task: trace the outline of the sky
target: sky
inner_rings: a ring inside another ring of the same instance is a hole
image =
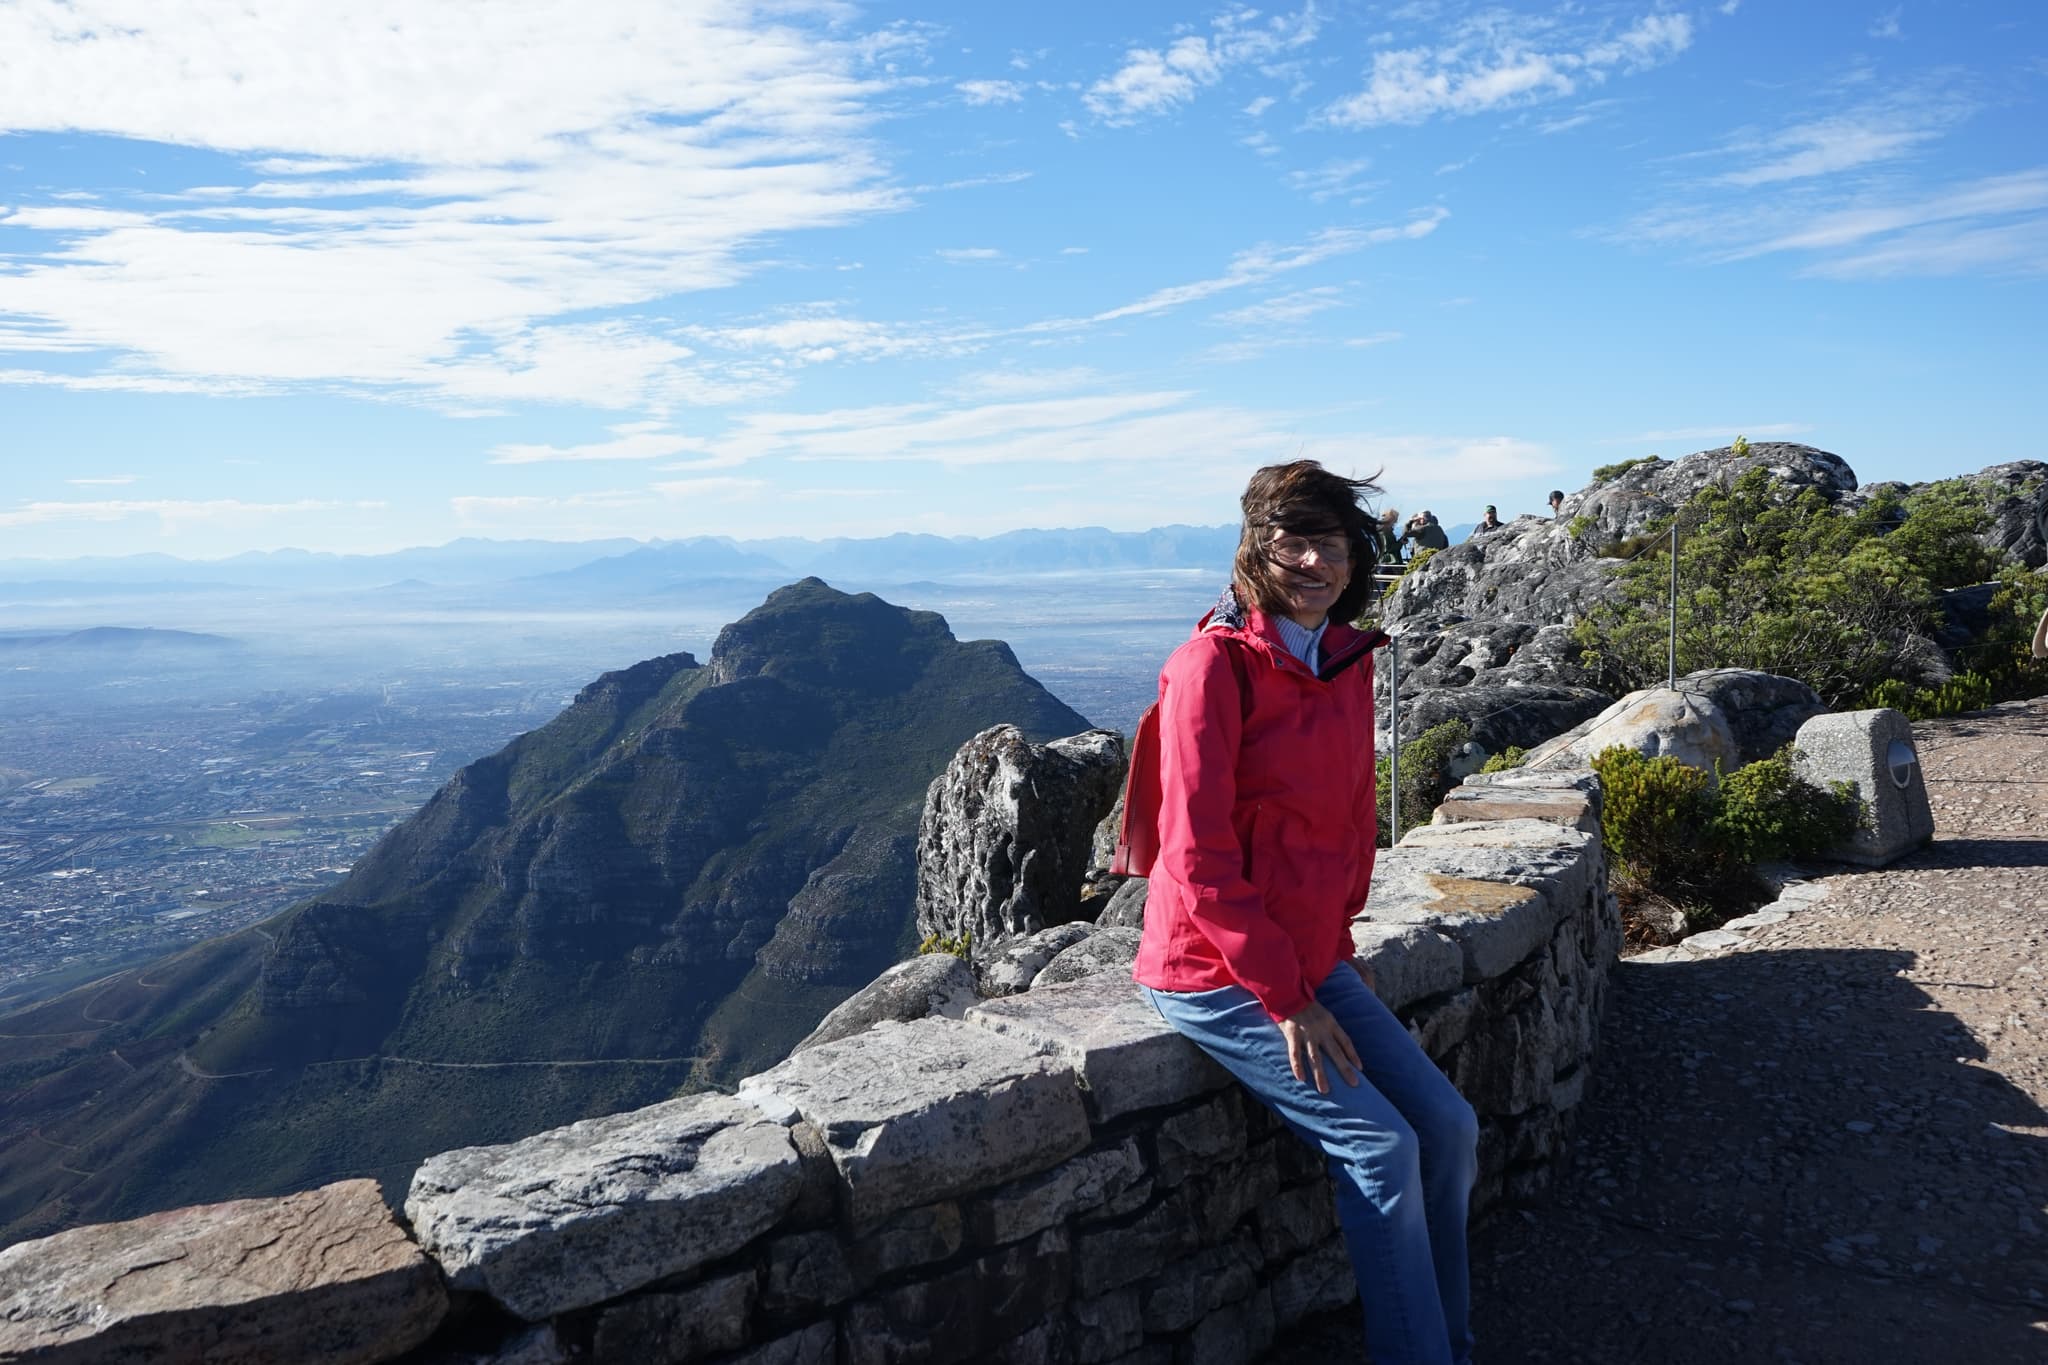
[[[284,547],[366,554],[457,539],[996,533],[1022,527],[1226,524],[1252,468],[1304,456],[1384,482],[1387,503],[1454,523],[1534,511],[1611,461],[1774,438],[1835,451],[1866,480],[1931,478],[2044,456],[2048,230],[2048,7],[2032,1],[1877,4],[1811,0],[1530,4],[938,5],[656,0],[265,0],[0,0],[0,559],[161,552],[200,559]]]

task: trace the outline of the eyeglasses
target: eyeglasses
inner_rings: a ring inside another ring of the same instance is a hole
[[[1333,565],[1347,564],[1351,556],[1351,545],[1348,537],[1343,535],[1311,536],[1283,534],[1266,543],[1265,552],[1275,561],[1288,566],[1296,566],[1304,562],[1312,551],[1322,563]]]

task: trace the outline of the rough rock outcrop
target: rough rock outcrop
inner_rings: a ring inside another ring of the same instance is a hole
[[[876,980],[833,1009],[812,1033],[793,1048],[792,1054],[870,1029],[883,1022],[907,1022],[932,1015],[959,1019],[980,998],[972,971],[964,960],[950,953],[934,952],[908,959],[885,970]]]
[[[1080,914],[1080,887],[1091,862],[1094,832],[1119,795],[1125,761],[1123,736],[1111,730],[1096,730],[1034,746],[1013,726],[998,725],[980,733],[963,745],[930,788],[918,833],[916,916],[919,936],[968,937],[977,963],[1003,940],[1072,921]]]
[[[999,942],[975,962],[976,979],[984,996],[996,997],[1028,990],[1040,973],[1058,956],[1082,943],[1099,931],[1096,925],[1084,922],[1072,922]]]
[[[2030,568],[2038,569],[2048,564],[2048,461],[2020,460],[1990,466],[1972,476],[1984,490],[1984,508],[1987,524],[1981,538],[1987,546],[2020,560]]]
[[[406,1236],[383,1203],[374,1180],[352,1180],[291,1196],[177,1209],[131,1221],[78,1228],[0,1251],[0,1360],[31,1360],[59,1365],[203,1361],[213,1365],[305,1360],[352,1365],[389,1359],[426,1340],[446,1312],[447,1297],[436,1268]]]
[[[1608,556],[1709,485],[1728,486],[1754,466],[1767,468],[1786,499],[1810,487],[1835,503],[1854,496],[1855,474],[1839,456],[1806,445],[1761,441],[1739,457],[1731,447],[1702,451],[1676,461],[1648,459],[1567,498],[1559,518],[1518,517],[1500,530],[1453,545],[1404,575],[1383,606],[1382,626],[1401,642],[1401,726],[1404,739],[1455,716],[1467,720],[1477,742],[1494,753],[1509,745],[1533,746],[1602,711],[1612,701],[1580,664],[1568,627],[1588,610],[1616,595],[1614,572],[1622,561]],[[1388,730],[1389,669],[1378,675],[1382,740]]]
[[[1097,923],[1100,928],[1142,928],[1145,907],[1149,892],[1149,881],[1145,878],[1127,878],[1121,882],[1098,917]]]
[[[1032,987],[1058,984],[1104,973],[1118,973],[1128,977],[1136,957],[1141,930],[1137,928],[1099,928],[1097,932],[1055,956],[1032,980]]]

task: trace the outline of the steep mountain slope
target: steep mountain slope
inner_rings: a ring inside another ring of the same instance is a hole
[[[807,580],[778,591],[718,637],[708,666],[683,653],[651,660],[592,682],[557,719],[464,769],[327,894],[252,929],[0,1019],[0,1241],[180,1203],[296,1188],[354,1173],[402,1181],[420,1157],[450,1146],[501,1139],[720,1082],[779,1057],[832,1006],[908,948],[913,902],[912,844],[925,787],[967,737],[1002,720],[1044,739],[1088,726],[1025,674],[1003,643],[954,641],[942,618]]]

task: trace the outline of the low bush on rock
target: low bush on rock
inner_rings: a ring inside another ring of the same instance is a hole
[[[1528,750],[1518,745],[1509,745],[1498,753],[1491,755],[1482,766],[1480,772],[1488,774],[1511,770],[1520,767],[1526,759]]]
[[[1453,718],[1432,727],[1400,748],[1400,825],[1404,831],[1429,822],[1434,811],[1460,779],[1453,769],[1453,760],[1471,739],[1470,726],[1461,718]],[[1393,788],[1391,764],[1387,755],[1380,755],[1377,768],[1378,842],[1381,847],[1389,846]]]
[[[920,943],[917,950],[919,955],[948,954],[971,962],[972,934],[963,933],[955,938],[936,934],[927,935]]]
[[[1643,927],[1674,906],[1697,928],[1750,908],[1764,898],[1754,868],[1763,861],[1820,857],[1855,831],[1865,812],[1852,784],[1838,783],[1825,790],[1796,775],[1793,747],[1724,775],[1717,785],[1706,772],[1667,756],[1651,758],[1629,747],[1605,749],[1591,761],[1603,785],[1603,836],[1631,941],[1656,941]]]

